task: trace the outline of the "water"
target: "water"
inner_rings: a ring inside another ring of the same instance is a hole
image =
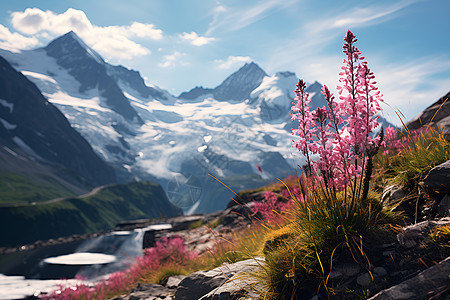
[[[0,300],[21,299],[43,291],[49,292],[57,288],[59,284],[70,285],[76,283],[73,279],[77,276],[83,277],[89,282],[95,282],[116,271],[127,269],[136,256],[142,255],[142,243],[145,232],[151,230],[161,230],[173,228],[171,224],[158,224],[131,231],[116,231],[91,239],[80,242],[75,242],[11,254],[1,259],[1,269],[6,275],[0,274]],[[62,277],[70,280],[61,280]]]

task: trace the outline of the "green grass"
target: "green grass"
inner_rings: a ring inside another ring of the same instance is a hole
[[[0,172],[0,204],[25,204],[33,202],[38,202],[50,200],[55,198],[75,196],[73,194],[53,178],[49,176],[44,176],[39,180],[34,180],[12,172]]]
[[[408,141],[405,146],[401,148],[399,152],[392,151],[388,156],[380,152],[375,158],[375,165],[378,170],[378,180],[382,185],[393,184],[398,184],[407,188],[410,192],[417,189],[417,184],[424,179],[426,175],[433,167],[450,160],[450,143],[441,132],[431,128],[426,131],[419,133],[417,137],[413,137],[409,133],[403,138]]]
[[[332,296],[333,286],[328,280],[328,276],[333,268],[333,264],[343,259],[353,261],[365,268],[369,269],[372,246],[395,236],[390,225],[398,220],[397,215],[382,207],[379,200],[381,196],[371,191],[365,200],[356,201],[353,208],[348,209],[348,204],[335,206],[322,194],[316,193],[314,197],[310,195],[307,202],[297,202],[290,212],[286,214],[287,225],[273,231],[269,249],[265,251],[266,262],[259,279],[266,285],[265,299],[290,299],[291,295],[311,294],[311,297],[320,291]],[[338,193],[337,203],[342,203],[345,195]],[[314,290],[309,289],[314,286]]]
[[[91,233],[114,228],[119,221],[146,218],[155,218],[164,216],[168,212],[180,212],[177,208],[170,203],[161,187],[157,184],[148,182],[135,182],[135,183],[112,185],[100,190],[97,194],[83,198],[68,198],[55,203],[30,205],[17,207],[0,207],[0,227],[11,229],[3,231],[0,236],[1,246],[10,246],[27,243],[31,243],[39,239],[46,239],[77,234]]]

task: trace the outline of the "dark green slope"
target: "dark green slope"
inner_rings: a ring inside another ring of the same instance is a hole
[[[133,182],[135,183],[113,185],[104,187],[94,194],[80,198],[70,198],[51,203],[10,207],[0,207],[0,246],[14,246],[31,243],[42,240],[75,234],[91,233],[114,228],[120,221],[143,218],[154,218],[166,216],[174,216],[182,214],[181,210],[170,202],[159,184],[148,182]]]

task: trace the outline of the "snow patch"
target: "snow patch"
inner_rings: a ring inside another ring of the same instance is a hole
[[[199,151],[200,153],[205,151],[208,147],[207,145],[203,145],[205,146],[198,147],[197,149],[198,153]]]
[[[13,111],[14,106],[13,103],[10,103],[3,99],[0,99],[0,105],[2,105],[4,107],[9,109],[11,114]]]
[[[50,76],[35,72],[29,71],[22,71],[22,74],[28,77],[33,77],[39,79],[43,81],[47,81],[54,84],[57,84],[57,82],[51,77]]]
[[[75,107],[82,108],[87,108],[94,109],[101,112],[107,112],[111,110],[106,108],[105,108],[100,105],[100,97],[94,97],[85,99],[81,99],[76,97],[71,96],[68,94],[60,91],[53,94],[48,94],[46,95],[51,103],[56,104]]]
[[[35,153],[33,149],[28,146],[23,140],[16,136],[11,138],[13,139],[12,140],[23,150],[28,154],[34,157],[41,159],[39,155]]]
[[[0,122],[1,122],[4,128],[10,131],[10,130],[14,130],[17,126],[18,125],[12,124],[1,118],[0,117]]]

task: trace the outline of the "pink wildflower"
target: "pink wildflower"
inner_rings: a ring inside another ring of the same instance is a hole
[[[346,189],[350,182],[354,182],[352,189],[352,193],[360,193],[362,189],[356,186],[356,179],[361,178],[361,185],[366,165],[372,163],[371,159],[380,143],[379,138],[372,137],[375,128],[379,126],[376,115],[381,109],[379,101],[383,101],[382,96],[376,86],[375,78],[359,49],[355,46],[356,38],[351,31],[347,31],[344,41],[343,51],[346,55],[337,88],[340,102],[336,102],[334,97],[326,85],[321,89],[327,103],[327,107],[319,108],[311,112],[309,106],[310,101],[308,94],[304,92],[306,85],[300,79],[296,91],[296,102],[292,109],[294,113],[292,119],[299,119],[299,128],[292,131],[300,137],[299,141],[294,141],[294,145],[306,157],[309,169],[314,171],[317,182],[325,189],[330,188],[338,190]],[[318,155],[319,159],[314,161],[310,159],[312,155]],[[359,197],[354,195],[352,199]]]

